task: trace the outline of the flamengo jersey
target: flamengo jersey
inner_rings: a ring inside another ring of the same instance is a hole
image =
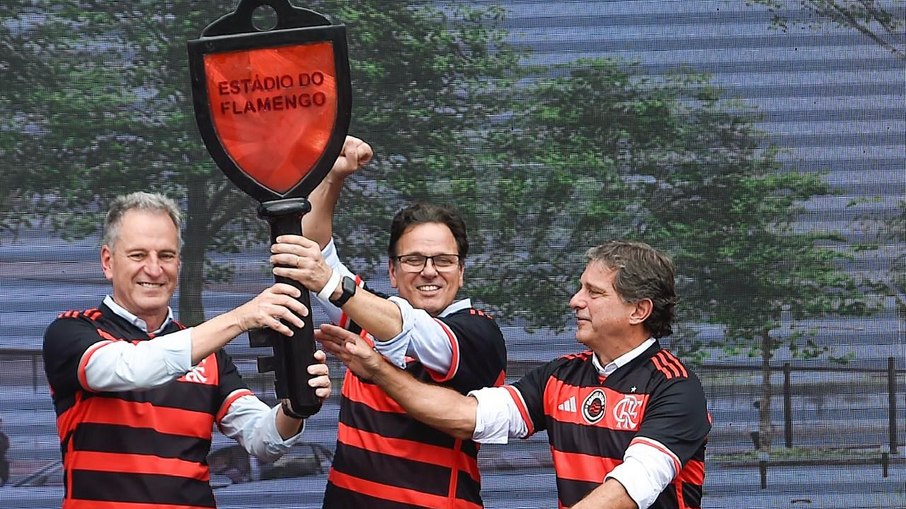
[[[591,351],[561,357],[535,369],[513,384],[510,391],[526,422],[530,434],[547,429],[556,474],[560,507],[572,506],[601,484],[607,473],[620,464],[624,453],[631,443],[653,440],[668,448],[667,453],[674,457],[678,474],[650,507],[660,509],[700,508],[704,478],[705,443],[711,427],[701,382],[674,356],[656,342],[650,348],[603,380],[593,363]]]
[[[177,507],[184,509],[216,507],[209,481],[210,473],[206,460],[211,444],[212,428],[235,398],[249,394],[229,356],[222,350],[206,358],[184,376],[162,387],[143,391],[95,392],[84,389],[83,353],[101,341],[140,341],[152,338],[102,304],[100,309],[65,312],[46,329],[44,341],[44,362],[57,417],[57,425],[63,459],[65,491],[62,509],[109,509],[129,507]],[[161,335],[183,329],[181,325],[171,321]]]
[[[409,417],[400,406],[378,387],[347,370],[343,385],[339,417],[337,447],[329,476],[323,508],[328,509],[368,508],[375,509],[426,508],[431,509],[481,509],[480,478],[477,461],[478,443],[456,439]],[[446,327],[452,345],[454,362],[450,373],[440,374],[428,370],[417,361],[409,361],[406,370],[416,378],[431,383],[441,383],[463,393],[486,386],[500,386],[505,378],[506,350],[502,334],[494,321],[482,312],[468,308],[437,319]]]

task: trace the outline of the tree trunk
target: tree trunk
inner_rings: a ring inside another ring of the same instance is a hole
[[[188,210],[184,223],[182,258],[182,266],[180,275],[179,306],[178,320],[185,325],[193,326],[205,321],[205,315],[202,295],[204,284],[204,270],[205,254],[211,238],[207,225],[207,215],[204,211],[207,207],[207,200],[205,195],[194,189],[199,186],[190,183],[188,187]]]
[[[178,318],[181,323],[188,326],[193,326],[205,321],[204,305],[201,298],[204,282],[204,246],[198,246],[199,241],[187,240],[183,249],[182,268],[180,276],[179,311]]]
[[[762,379],[762,388],[759,409],[759,439],[760,441],[759,450],[763,452],[769,452],[771,448],[772,440],[771,404],[772,396],[772,372],[770,364],[773,354],[773,342],[768,331],[762,332],[762,343],[761,347],[762,359],[761,371]]]

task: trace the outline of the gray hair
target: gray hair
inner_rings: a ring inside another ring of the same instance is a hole
[[[119,234],[119,227],[126,212],[136,210],[165,213],[170,217],[176,227],[177,233],[178,246],[182,248],[181,225],[181,213],[175,201],[159,193],[136,192],[119,196],[113,200],[107,213],[104,225],[104,231],[101,244],[113,249]]]
[[[589,249],[586,253],[588,263],[596,262],[617,272],[614,278],[614,288],[624,302],[633,303],[649,298],[654,305],[651,314],[644,322],[646,329],[656,338],[668,336],[672,333],[671,325],[675,317],[675,308],[677,301],[675,290],[675,268],[671,259],[665,254],[642,242],[623,240],[613,240]]]

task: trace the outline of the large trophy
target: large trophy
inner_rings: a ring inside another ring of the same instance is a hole
[[[330,170],[343,145],[350,121],[351,93],[345,26],[330,23],[328,19],[313,11],[294,7],[286,0],[241,0],[235,11],[206,26],[199,39],[188,42],[195,115],[204,143],[217,165],[236,186],[260,202],[257,215],[270,223],[272,243],[282,234],[301,234],[301,217],[312,208],[307,197]],[[291,338],[267,328],[249,332],[251,347],[271,347],[274,355],[258,357],[258,372],[275,371],[275,391],[278,399],[289,400],[291,412],[306,417],[320,410],[320,401],[308,384],[307,366],[312,363],[315,349],[311,313],[301,330],[288,323],[295,333]],[[309,290],[293,280],[276,276],[276,281],[290,284],[302,290],[299,300],[310,308]],[[277,18],[271,30],[255,27],[263,12]]]

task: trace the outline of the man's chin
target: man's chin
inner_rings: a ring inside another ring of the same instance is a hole
[[[413,307],[417,309],[421,309],[429,313],[430,315],[435,316],[441,312],[444,308],[439,306],[435,299],[419,299],[414,301],[410,301],[410,303]]]

